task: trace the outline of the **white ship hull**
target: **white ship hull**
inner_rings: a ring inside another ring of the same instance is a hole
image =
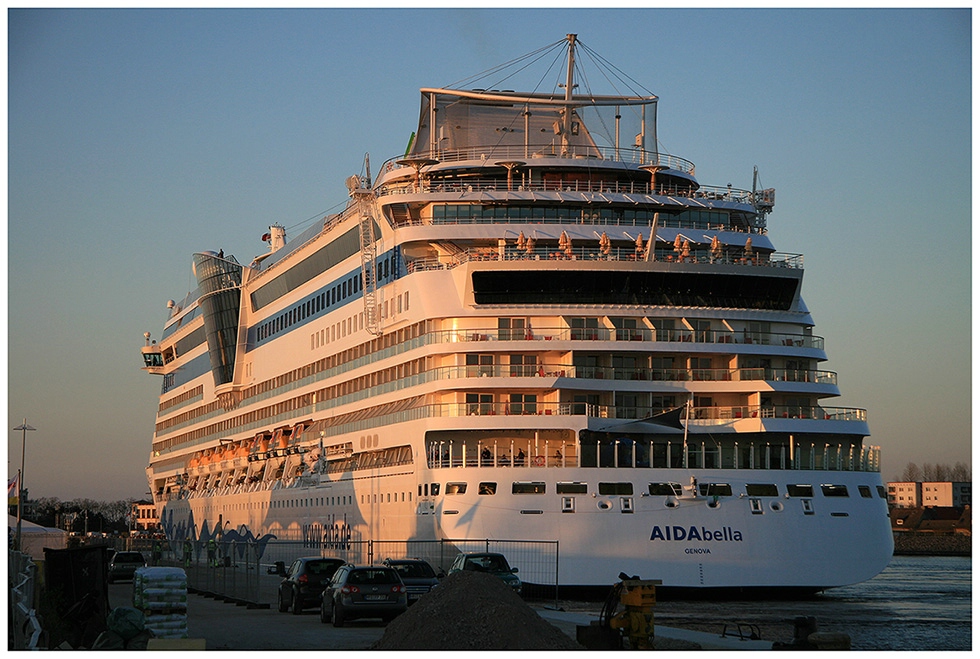
[[[145,370],[164,377],[147,476],[170,540],[227,537],[305,539],[313,550],[350,542],[485,539],[551,543],[537,552],[558,558],[550,572],[521,567],[525,581],[563,586],[607,586],[623,571],[679,588],[817,590],[868,580],[887,566],[893,546],[877,447],[869,445],[865,410],[827,406],[839,393],[836,373],[817,368],[828,357],[801,296],[803,256],[776,252],[765,230],[775,193],[701,186],[690,162],[645,148],[654,96],[609,97],[424,89],[418,134],[407,157],[387,162],[376,179],[351,177],[351,205],[287,242],[281,227],[270,227],[270,252],[246,266],[213,251],[194,255],[199,288],[171,308],[162,338],[143,347]],[[586,123],[591,111],[615,113],[615,138],[607,146],[596,139],[603,122]],[[640,121],[636,144],[619,144],[619,122],[627,107]],[[576,41],[569,35],[569,70]]]

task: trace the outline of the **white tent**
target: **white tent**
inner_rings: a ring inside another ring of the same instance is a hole
[[[43,548],[58,549],[66,549],[68,533],[57,528],[48,528],[22,519],[21,526],[22,552],[29,555],[35,560],[44,560]],[[13,515],[8,515],[8,533],[10,538],[16,537],[17,518]]]

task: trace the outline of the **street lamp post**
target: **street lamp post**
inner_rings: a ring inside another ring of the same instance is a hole
[[[25,418],[22,424],[14,429],[22,431],[22,453],[21,468],[18,475],[18,501],[17,516],[16,539],[16,546],[18,551],[22,551],[22,538],[21,534],[24,490],[24,470],[25,466],[26,434],[27,431],[35,431],[36,429],[28,425]]]

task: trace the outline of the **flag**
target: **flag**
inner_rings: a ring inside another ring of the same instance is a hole
[[[18,505],[19,489],[19,481],[20,475],[19,473],[8,481],[8,506],[14,506]]]

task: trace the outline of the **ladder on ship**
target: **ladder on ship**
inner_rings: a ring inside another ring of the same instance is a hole
[[[355,188],[352,180],[349,184],[350,194],[354,198],[359,216],[359,230],[362,280],[363,284],[364,319],[365,330],[374,335],[380,336],[382,332],[379,314],[379,292],[377,288],[377,255],[374,213],[374,195],[371,190],[360,186],[360,180]]]

